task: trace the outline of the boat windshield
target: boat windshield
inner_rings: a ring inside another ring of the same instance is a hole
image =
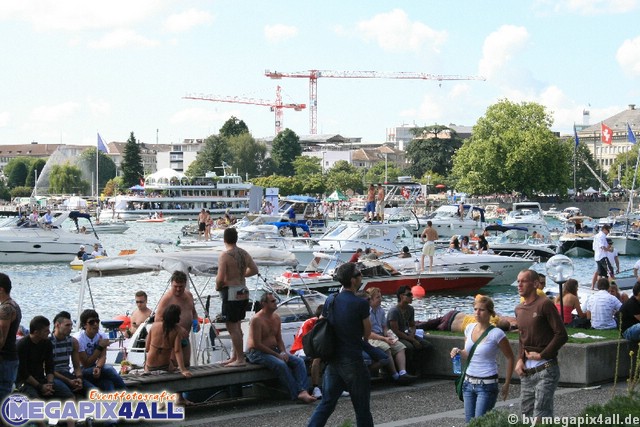
[[[432,218],[445,218],[456,217],[460,214],[458,214],[459,210],[458,206],[440,206],[434,213],[434,217]]]

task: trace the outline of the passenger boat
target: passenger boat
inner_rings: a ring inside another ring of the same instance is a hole
[[[108,200],[108,206],[101,211],[99,217],[102,222],[117,218],[125,220],[136,220],[142,217],[147,217],[161,211],[167,217],[174,217],[178,219],[195,219],[202,209],[208,210],[213,217],[219,217],[226,213],[241,217],[251,211],[258,211],[262,200],[262,188],[254,186],[250,183],[245,183],[240,176],[226,173],[227,166],[223,166],[223,175],[218,175],[214,172],[207,173],[204,177],[189,177],[171,169],[164,169],[146,177],[144,183],[144,191],[136,194],[119,195]]]
[[[101,244],[98,235],[90,229],[90,234],[81,233],[77,225],[78,218],[84,218],[90,221],[91,215],[74,211],[66,211],[55,215],[50,228],[45,228],[39,224],[33,224],[18,217],[10,218],[0,225],[0,263],[24,263],[67,262],[75,256],[81,246],[91,247],[96,243]],[[69,219],[75,222],[76,231],[70,231],[62,224]]]

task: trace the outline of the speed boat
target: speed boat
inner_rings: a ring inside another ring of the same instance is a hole
[[[490,249],[496,254],[500,255],[521,257],[538,259],[543,262],[556,255],[558,243],[553,241],[547,236],[535,233],[537,237],[532,237],[529,233],[527,227],[503,226],[505,225],[491,224],[484,229],[493,235],[487,237]]]

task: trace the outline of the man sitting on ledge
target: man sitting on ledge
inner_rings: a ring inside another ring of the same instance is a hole
[[[292,400],[297,399],[305,403],[313,403],[317,400],[307,392],[309,388],[307,371],[303,359],[287,353],[281,334],[281,318],[275,313],[277,306],[277,300],[273,293],[267,292],[260,299],[262,308],[251,320],[247,345],[249,349],[247,356],[248,362],[265,366],[276,373],[280,381],[287,387]]]

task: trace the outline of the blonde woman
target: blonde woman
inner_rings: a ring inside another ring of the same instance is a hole
[[[499,386],[497,356],[499,349],[507,360],[505,382],[500,393],[504,401],[507,399],[515,360],[511,347],[505,334],[501,329],[494,327],[490,324],[491,317],[496,315],[493,300],[487,296],[477,295],[474,304],[474,310],[476,322],[468,325],[465,330],[465,345],[464,349],[453,348],[450,354],[452,358],[459,353],[463,359],[467,359],[472,347],[477,343],[476,347],[467,367],[463,387],[463,394],[466,422],[469,422],[472,418],[482,416],[495,406],[499,392]],[[484,339],[480,339],[484,334]]]

